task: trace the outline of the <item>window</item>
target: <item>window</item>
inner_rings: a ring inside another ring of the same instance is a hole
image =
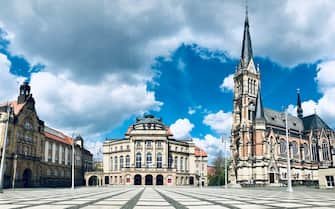
[[[334,176],[326,176],[327,187],[334,187],[335,185],[334,180]]]
[[[110,167],[112,171],[113,169],[113,157],[111,157],[111,161],[110,159],[111,164]]]
[[[183,167],[184,163],[183,158],[182,156],[180,159],[180,170],[183,171]]]
[[[286,145],[287,147],[286,142],[284,139],[281,139],[280,142],[280,154],[282,154],[282,155],[286,153]]]
[[[170,154],[168,157],[168,168],[172,168],[172,160],[173,162],[172,157]]]
[[[136,141],[136,147],[141,147],[141,141]]]
[[[329,160],[329,155],[328,146],[327,142],[323,142],[322,145],[322,152],[323,160]]]
[[[117,171],[118,167],[118,158],[116,155],[114,158],[114,171]]]
[[[178,158],[179,157],[175,156],[174,161],[174,168],[177,169],[178,169]]]
[[[136,156],[136,168],[141,168],[141,153],[137,153]]]
[[[130,157],[128,154],[126,157],[126,168],[129,168],[130,166]]]
[[[123,146],[121,144],[120,148],[121,152],[123,150]]]
[[[162,145],[161,141],[158,141],[157,143],[157,147],[160,148],[162,147]]]
[[[185,171],[189,170],[188,169],[188,158],[186,156],[185,161]]]
[[[151,167],[152,161],[152,155],[149,151],[146,156],[146,165],[147,169],[149,167]]]
[[[314,161],[318,161],[318,152],[316,143],[313,143],[312,146],[312,160]]]
[[[159,153],[157,155],[157,168],[162,168],[162,155],[163,154]]]
[[[151,145],[151,141],[146,141],[146,146],[147,148],[151,148],[152,144]]]
[[[294,157],[298,157],[298,146],[296,142],[292,142],[292,149],[293,155]]]
[[[28,130],[34,129],[33,128],[33,127],[29,120],[26,120],[24,123],[24,128]]]
[[[120,156],[120,171],[123,167],[124,160],[123,156]]]
[[[304,158],[305,160],[309,159],[309,148],[307,144],[305,144],[303,145],[304,151]]]
[[[129,144],[128,146],[127,144],[126,149],[129,150],[130,148]]]

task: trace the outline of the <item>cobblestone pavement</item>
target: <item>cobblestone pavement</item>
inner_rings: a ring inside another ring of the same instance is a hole
[[[269,189],[240,189],[206,188],[176,187],[138,187],[132,186],[130,187],[88,187],[76,188],[73,192],[69,189],[25,189],[5,190],[0,196],[0,209],[14,208],[59,209],[93,208],[110,209],[118,208],[125,209],[156,209],[160,208],[165,209],[171,209],[175,208],[182,209],[208,209],[231,208],[249,208],[253,209],[274,208],[335,208],[335,191],[327,191],[303,188],[296,189],[293,193],[289,194],[283,188]]]

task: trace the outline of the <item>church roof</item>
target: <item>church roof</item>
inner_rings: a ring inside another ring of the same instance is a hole
[[[302,119],[304,126],[305,130],[318,130],[322,129],[322,128],[331,130],[331,129],[317,114],[313,114],[302,118]]]
[[[264,111],[266,122],[267,124],[275,126],[284,128],[286,127],[285,120],[285,114],[284,112],[280,112],[273,110],[265,108]],[[301,119],[297,117],[293,116],[289,114],[288,117],[288,128],[291,129],[299,131],[303,131],[304,129],[304,125]]]
[[[18,115],[26,103],[24,103],[18,104],[17,101],[16,101],[9,102],[10,105],[13,109],[15,115]],[[2,103],[1,102],[0,107],[5,107],[9,104],[7,103]]]

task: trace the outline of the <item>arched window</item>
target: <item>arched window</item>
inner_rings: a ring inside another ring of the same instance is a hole
[[[185,157],[185,171],[189,170],[188,169],[188,159],[189,158]]]
[[[322,152],[323,160],[329,160],[329,153],[328,144],[325,140],[322,144]]]
[[[162,168],[162,155],[163,154],[159,153],[157,155],[157,168]]]
[[[111,162],[110,169],[113,170],[113,157],[111,157],[110,164]]]
[[[128,154],[126,157],[126,168],[129,168],[130,166],[130,157]]]
[[[118,158],[116,155],[114,158],[114,171],[117,171],[118,167]]]
[[[123,168],[124,164],[124,157],[122,156],[120,156],[120,170]]]
[[[136,155],[136,168],[141,168],[141,153],[138,152]]]
[[[314,161],[318,161],[318,152],[316,143],[313,143],[312,146],[312,160]]]
[[[147,168],[151,167],[152,163],[152,155],[149,151],[146,155],[146,166]]]
[[[178,170],[178,158],[176,155],[174,158],[174,168]]]
[[[298,146],[296,142],[292,142],[292,149],[293,155],[294,157],[298,157]]]
[[[282,155],[286,154],[286,141],[283,139],[281,139],[280,142],[280,154]]]
[[[180,159],[180,170],[183,171],[184,160],[182,156]]]

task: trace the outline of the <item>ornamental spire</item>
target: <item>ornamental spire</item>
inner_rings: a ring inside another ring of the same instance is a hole
[[[240,63],[240,67],[244,68],[247,67],[250,61],[253,57],[252,47],[250,34],[249,29],[248,10],[248,5],[246,0],[245,22],[244,23],[244,32],[242,46],[241,58]]]
[[[303,118],[303,111],[301,103],[300,94],[300,89],[297,89],[297,115],[299,118]]]
[[[255,118],[259,120],[260,119],[264,119],[264,110],[261,97],[261,92],[260,83],[259,85],[257,98],[256,109],[256,116]]]

